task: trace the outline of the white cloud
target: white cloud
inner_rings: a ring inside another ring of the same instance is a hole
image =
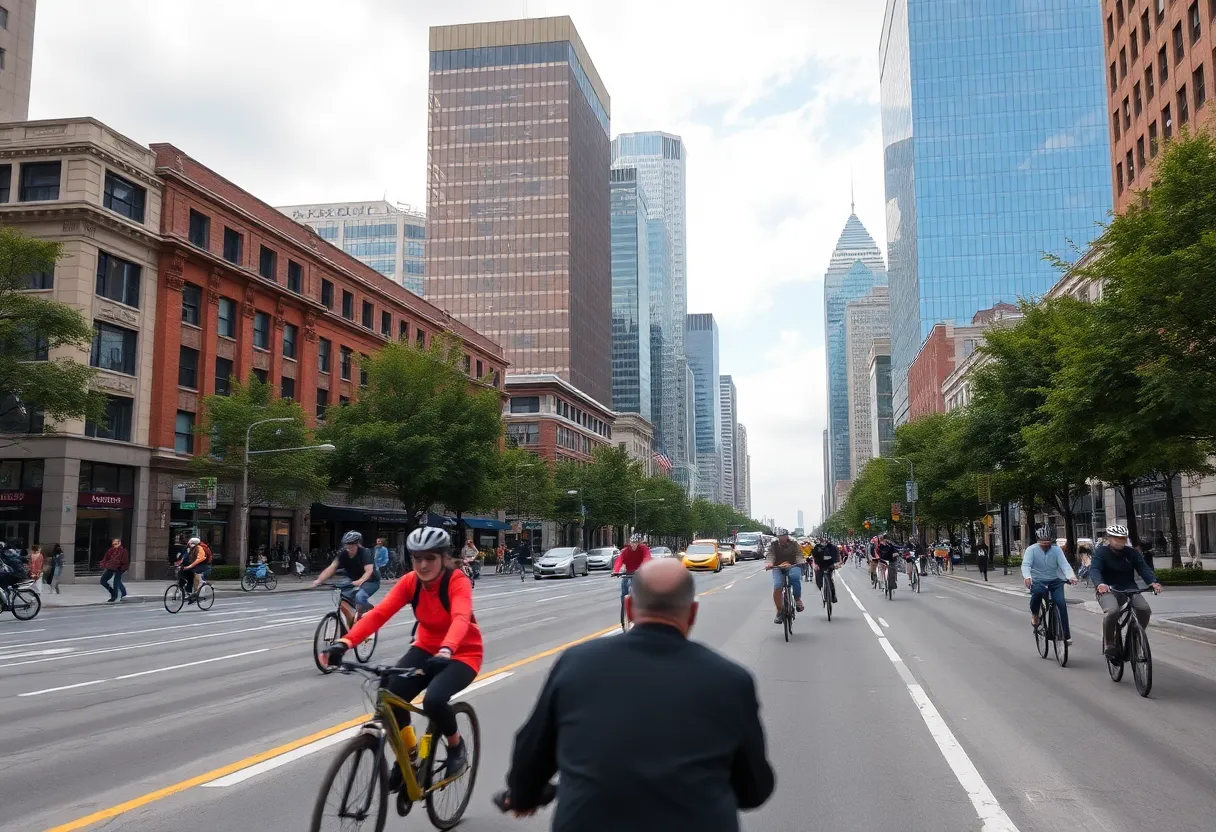
[[[859,215],[881,246],[885,234],[876,54],[884,0],[859,0],[846,4],[774,0],[615,0],[528,0],[528,15],[571,14],[611,96],[613,132],[659,129],[683,135],[688,149],[689,310],[714,312],[721,328],[721,372],[735,374],[753,458],[753,510],[792,525],[798,507],[817,521],[822,487],[821,436],[826,410],[821,277],[847,214],[851,177]],[[141,143],[168,141],[273,204],[385,197],[423,205],[425,201],[427,26],[520,17],[526,3],[503,0],[448,0],[442,3],[354,0],[343,2],[259,0],[63,0],[39,5],[31,117],[93,115]]]

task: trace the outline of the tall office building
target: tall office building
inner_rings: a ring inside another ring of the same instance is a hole
[[[638,413],[649,421],[652,417],[652,370],[650,324],[649,253],[649,224],[645,194],[638,182],[636,169],[625,167],[610,170],[611,261],[612,286],[612,409],[618,412]]]
[[[697,385],[694,372],[688,359],[680,355],[677,360],[677,386],[676,393],[677,405],[675,438],[677,442],[673,462],[672,479],[683,487],[689,498],[696,496],[698,487],[698,470],[696,450],[697,420]]]
[[[1038,4],[943,4],[934,0],[887,0],[880,45],[880,75],[892,323],[892,371],[896,423],[906,421],[908,411],[907,370],[933,325],[948,320],[964,326],[975,312],[1000,302],[1043,295],[1059,277],[1056,269],[1042,258],[1045,251],[1071,257],[1071,246],[1091,243],[1112,206],[1100,6],[1092,0],[1057,0],[1046,9]]]
[[[695,420],[697,484],[695,495],[712,502],[720,502],[722,479],[721,466],[722,444],[719,386],[719,339],[717,326],[712,313],[688,314],[685,319],[685,349],[689,365],[695,380]]]
[[[796,511],[797,522],[796,528],[805,531],[804,518],[804,514],[803,510],[800,509]]]
[[[832,497],[833,493],[830,466],[830,438],[829,429],[824,429],[822,437],[823,488],[822,507],[824,520],[831,516],[836,510]]]
[[[845,339],[845,307],[848,302],[869,295],[876,286],[886,286],[887,278],[881,252],[873,239],[852,210],[833,252],[824,279],[824,299],[827,373],[828,378],[830,450],[828,458],[830,484],[850,480],[853,475],[850,459],[850,421],[848,393],[847,353]],[[834,485],[828,492],[834,493]]]
[[[873,456],[870,384],[870,353],[876,341],[887,342],[890,336],[890,308],[887,287],[877,286],[865,297],[849,302],[845,309],[845,347],[847,374],[847,394],[850,449],[850,469],[854,478],[865,464]]]
[[[609,203],[609,96],[569,16],[436,27],[430,29],[430,102],[428,144],[428,195],[427,298],[504,347],[514,373],[554,373],[603,404],[611,403],[612,312]]]
[[[868,358],[869,372],[869,407],[871,423],[871,457],[890,456],[894,438],[893,391],[891,371],[890,342],[888,338],[874,341]]]
[[[284,206],[277,209],[293,219],[314,229],[321,237],[417,295],[422,296],[424,291],[426,220],[424,213],[381,200],[369,202],[312,204]]]
[[[721,375],[719,379],[719,394],[721,445],[721,479],[720,502],[725,505],[735,506],[737,497],[737,473],[736,441],[738,424],[737,417],[737,389],[730,375]]]
[[[28,119],[37,0],[6,0],[0,7],[0,122],[22,121]]]
[[[735,453],[735,470],[736,474],[735,487],[735,509],[749,518],[751,514],[750,481],[750,459],[747,430],[743,423],[738,423],[736,432]]]

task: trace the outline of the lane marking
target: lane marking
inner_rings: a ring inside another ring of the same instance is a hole
[[[21,658],[37,656],[45,656],[65,654],[74,652],[74,648],[67,647],[61,648],[53,648],[42,650],[36,650],[14,653],[6,653],[0,656],[0,658],[5,659]]]
[[[267,652],[272,648],[262,648],[243,652],[216,657],[170,666],[132,673],[115,677],[115,681],[135,678],[153,674],[231,659]]]
[[[576,594],[581,594],[579,593],[570,593],[566,594],[548,597],[534,600],[534,603],[542,603],[554,600],[571,597]]]
[[[16,630],[0,631],[0,638],[7,638],[13,636],[24,635],[28,633],[39,632],[44,632],[46,628],[34,628],[36,629],[24,630],[25,631]]]
[[[130,635],[146,635],[150,633],[146,628],[141,630],[107,633],[51,639],[23,644],[4,645],[0,649],[21,648],[108,638],[112,638]],[[222,622],[209,621],[190,624],[173,625],[159,628],[155,632],[164,632],[174,630],[207,626]],[[258,620],[255,616],[247,619],[228,619],[221,623],[238,623]],[[7,659],[8,655],[0,655],[0,660]]]
[[[905,663],[879,629],[879,643],[899,674],[937,746],[960,784],[964,789],[982,823],[982,832],[1018,832],[1017,827],[1003,809],[921,685],[916,681]],[[855,604],[864,612],[864,608],[852,589],[842,580],[843,584]]]
[[[101,679],[74,684],[56,687],[41,690],[18,694],[19,697],[28,697],[51,693],[100,684],[107,680]]]
[[[883,628],[889,628],[890,626],[887,621],[883,618],[879,616],[878,621]]]

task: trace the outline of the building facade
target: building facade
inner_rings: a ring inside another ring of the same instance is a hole
[[[645,476],[655,476],[660,470],[654,459],[654,428],[649,422],[638,414],[631,413],[617,413],[611,429],[613,441],[628,454],[629,458],[639,463]]]
[[[556,374],[522,374],[508,373],[504,385],[510,399],[504,406],[503,418],[508,443],[530,451],[540,457],[553,462],[565,460],[589,464],[594,449],[612,443],[615,416],[612,411]]]
[[[1101,29],[1097,5],[1090,0],[1058,0],[1048,9],[1026,4],[944,4],[930,0],[887,0],[880,42],[880,78],[892,323],[892,370],[897,424],[909,417],[908,370],[921,344],[937,322],[965,325],[974,311],[998,302],[1043,295],[1059,276],[1042,253],[1070,254],[1072,244],[1087,246],[1112,207]]]
[[[520,373],[556,374],[606,406],[611,402],[612,312],[608,180],[610,99],[569,16],[431,28],[430,44],[426,295],[431,301],[503,346],[512,365]]]
[[[721,469],[722,447],[720,398],[719,391],[719,341],[717,325],[711,313],[688,314],[685,319],[685,348],[689,366],[695,381],[695,421],[697,482],[695,495],[714,503],[721,502],[722,473]]]
[[[858,472],[872,456],[872,417],[870,409],[870,376],[869,357],[876,340],[888,341],[890,336],[890,307],[886,286],[876,286],[868,296],[846,303],[845,316],[845,343],[850,453],[850,472]]]
[[[871,458],[891,455],[894,440],[893,389],[891,374],[890,341],[886,339],[875,340],[868,357],[871,434]]]
[[[143,579],[149,557],[149,536],[160,520],[150,496],[150,457],[156,440],[149,427],[160,392],[154,378],[154,335],[159,315],[157,294],[162,191],[152,152],[91,118],[0,123],[0,177],[6,197],[0,207],[0,222],[31,236],[61,244],[63,253],[52,272],[27,275],[28,292],[75,307],[94,327],[91,348],[49,347],[44,338],[32,340],[31,361],[68,359],[96,368],[92,388],[107,395],[105,424],[76,420],[53,423],[0,390],[0,434],[23,435],[14,442],[0,441],[0,538],[12,545],[63,545],[66,578],[98,570],[100,560],[115,537],[131,552],[131,578]],[[16,13],[9,15],[9,27],[16,25]]]
[[[974,314],[970,326],[955,326],[951,321],[935,325],[908,370],[909,422],[927,414],[947,412],[945,393],[945,380],[984,343],[985,333],[991,326],[1008,326],[1022,317],[1019,308],[1010,304],[999,304]]]
[[[873,239],[855,214],[851,213],[837,242],[824,278],[824,297],[830,450],[828,461],[830,482],[847,481],[852,479],[849,396],[848,351],[846,341],[846,306],[851,301],[866,297],[876,288],[887,284],[886,270],[881,253]]]
[[[652,353],[649,272],[649,221],[645,193],[638,182],[636,168],[624,167],[610,169],[611,265],[612,287],[612,407],[618,412],[638,413],[649,422],[652,417]]]
[[[34,35],[37,0],[6,0],[0,7],[0,121],[25,121],[28,116],[33,57]]]
[[[737,479],[738,475],[736,451],[738,404],[737,389],[730,375],[721,375],[719,379],[719,396],[721,444],[721,468],[722,474],[720,500],[723,505],[735,506],[737,501]]]
[[[686,356],[680,356],[677,360],[677,388],[676,392],[677,406],[676,412],[678,424],[676,456],[673,460],[672,478],[684,488],[687,495],[691,498],[697,494],[699,475],[696,451],[697,408],[697,383],[691,364]]]
[[[751,517],[750,460],[747,429],[744,423],[738,423],[736,433],[735,464],[736,478],[735,483],[735,509],[747,517]]]
[[[822,504],[824,521],[835,512],[837,507],[835,503],[831,477],[831,467],[830,463],[831,449],[829,430],[824,428],[822,439],[823,491]]]
[[[324,239],[419,296],[424,295],[426,218],[424,212],[382,201],[314,204],[285,206],[278,209],[293,219],[312,228]]]

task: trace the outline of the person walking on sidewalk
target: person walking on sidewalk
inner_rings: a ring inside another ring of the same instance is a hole
[[[100,562],[103,572],[100,582],[110,593],[109,603],[115,603],[128,595],[127,591],[122,582],[122,576],[129,566],[129,556],[128,551],[122,544],[120,539],[115,538]]]
[[[51,557],[51,567],[52,571],[50,584],[53,591],[57,594],[61,594],[60,585],[60,580],[64,565],[64,552],[63,548],[60,544],[56,543],[53,549]]]
[[[34,579],[33,589],[41,598],[43,587],[45,561],[41,546],[36,544],[30,548],[29,563],[29,576]]]
[[[988,574],[989,558],[986,546],[981,542],[976,549],[976,559],[977,567],[981,574],[984,581],[988,582]]]

